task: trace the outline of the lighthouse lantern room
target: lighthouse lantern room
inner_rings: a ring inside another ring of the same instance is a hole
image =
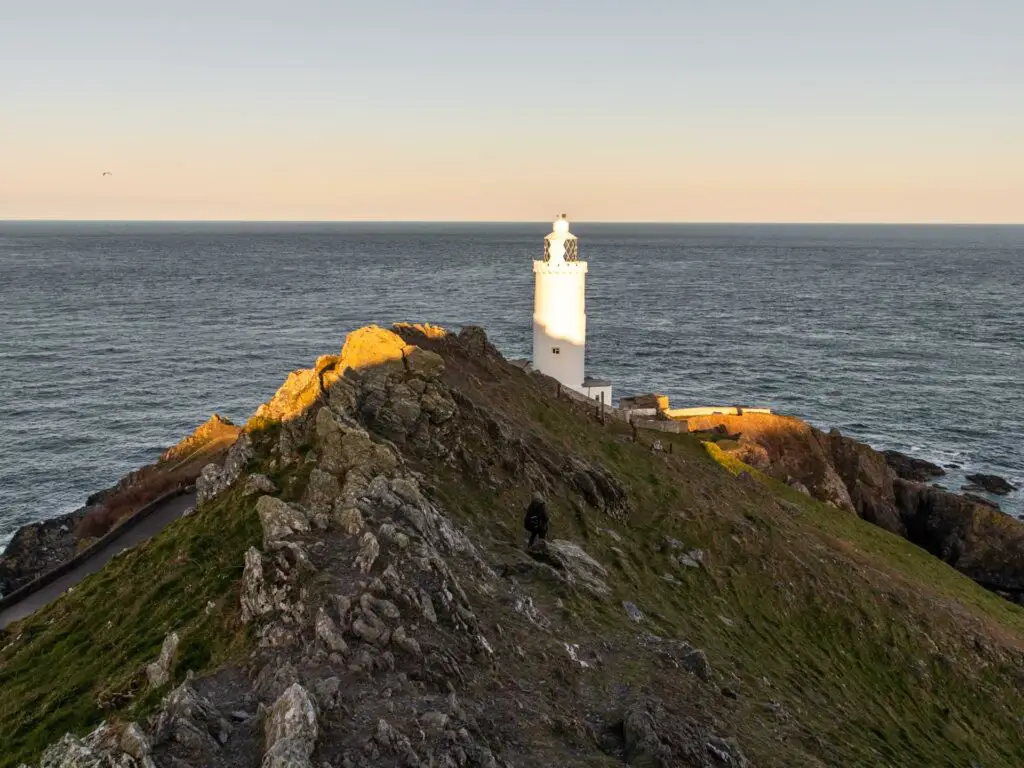
[[[586,377],[585,371],[585,342],[586,338],[585,283],[588,265],[579,259],[578,238],[569,231],[569,223],[565,214],[561,214],[553,223],[552,232],[545,236],[543,258],[532,263],[535,276],[535,299],[533,319],[533,367],[558,380],[562,385],[595,399],[603,397],[606,404],[611,405],[611,382]]]

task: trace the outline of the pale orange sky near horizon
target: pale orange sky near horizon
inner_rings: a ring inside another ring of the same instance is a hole
[[[563,210],[579,221],[1024,222],[1024,57],[1011,32],[1024,14],[1013,2],[866,1],[855,14],[784,0],[770,12],[745,1],[728,13],[693,3],[640,3],[659,24],[635,25],[620,7],[580,3],[564,21],[575,45],[572,58],[552,57],[536,30],[554,11],[528,2],[517,9],[485,10],[446,0],[431,13],[404,1],[405,23],[368,7],[300,2],[321,14],[338,14],[335,27],[251,5],[228,12],[184,0],[180,20],[169,11],[155,23],[150,12],[121,0],[101,0],[89,14],[70,3],[65,18],[19,8],[0,31],[0,67],[19,76],[0,82],[0,219],[377,220],[538,220]],[[701,36],[672,35],[672,30],[698,29]]]

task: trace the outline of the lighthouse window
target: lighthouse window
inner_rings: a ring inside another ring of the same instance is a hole
[[[560,355],[560,347],[553,347],[552,349],[552,353],[556,355]]]

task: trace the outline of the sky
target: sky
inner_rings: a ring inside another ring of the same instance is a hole
[[[546,220],[559,211],[590,221],[1024,222],[1024,3],[1019,0],[706,0],[626,1],[378,0],[374,2],[226,0],[0,0],[0,219]]]

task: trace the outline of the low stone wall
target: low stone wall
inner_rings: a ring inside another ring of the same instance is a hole
[[[669,409],[664,412],[669,418],[676,419],[683,419],[693,417],[716,415],[722,415],[765,414],[772,414],[771,408],[751,408],[739,406],[706,406],[704,407],[699,407],[675,409]]]
[[[641,429],[657,431],[667,433],[680,434],[689,432],[686,420],[643,419],[638,419],[634,418],[631,422],[636,428]]]
[[[129,530],[156,511],[167,501],[190,492],[193,488],[189,486],[175,489],[164,494],[145,505],[133,515],[122,522],[84,549],[54,568],[42,574],[30,582],[0,598],[0,611],[16,604],[65,575],[109,544],[122,536]]]

